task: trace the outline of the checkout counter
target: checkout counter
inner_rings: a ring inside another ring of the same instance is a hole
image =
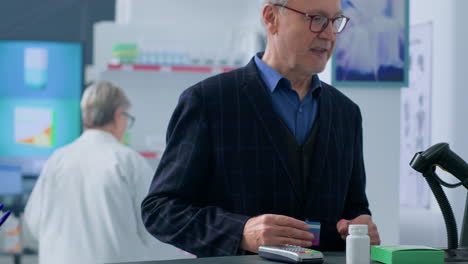
[[[131,262],[118,263],[121,264],[279,264],[284,262],[272,261],[262,258],[257,255],[247,255],[245,256],[237,256],[215,257],[188,259],[157,261]],[[324,256],[324,260],[323,264],[345,264],[345,252],[323,252]],[[371,264],[380,263],[372,261]]]
[[[239,256],[217,257],[202,258],[192,259],[168,260],[164,261],[156,261],[134,262],[130,262],[118,263],[121,264],[279,264],[283,262],[270,261],[262,258],[257,255],[249,255],[247,256]],[[344,252],[324,252],[324,260],[323,264],[346,264],[345,254]],[[447,264],[451,264],[460,263],[462,262],[444,262]],[[371,261],[370,264],[377,264],[381,262]]]

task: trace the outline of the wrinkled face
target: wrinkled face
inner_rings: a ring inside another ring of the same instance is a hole
[[[325,30],[320,33],[314,33],[309,30],[310,18],[287,9],[283,13],[278,15],[276,35],[272,39],[277,47],[277,54],[281,59],[281,63],[285,63],[290,68],[308,74],[315,74],[323,71],[328,60],[331,56],[335,46],[336,36],[332,31],[331,21]],[[287,6],[311,15],[322,15],[332,19],[342,14],[340,0],[289,0]],[[281,7],[274,7],[279,9]]]

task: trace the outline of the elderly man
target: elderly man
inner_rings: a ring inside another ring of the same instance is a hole
[[[61,263],[99,263],[138,260],[149,260],[157,257],[152,253],[154,240],[146,231],[140,216],[140,205],[149,187],[153,172],[145,160],[136,152],[120,143],[125,132],[134,120],[128,112],[130,105],[129,100],[120,88],[108,82],[99,82],[86,89],[81,102],[82,118],[86,129],[80,137],[70,144],[56,151],[47,162],[33,190],[25,210],[25,220],[32,234],[39,241],[39,263],[48,264]]]
[[[320,81],[317,74],[323,70],[334,49],[337,36],[345,27],[348,20],[342,13],[339,0],[267,1],[263,8],[262,16],[267,30],[268,40],[266,51],[258,54],[245,67],[207,79],[189,88],[182,95],[167,130],[167,147],[156,173],[149,193],[142,205],[142,214],[146,227],[155,237],[199,256],[233,255],[258,251],[258,246],[288,244],[310,247],[313,237],[304,219],[321,223],[320,245],[312,248],[320,250],[342,250],[349,223],[369,224],[372,244],[380,244],[379,235],[371,217],[365,192],[365,175],[362,148],[362,127],[359,107],[336,89]]]

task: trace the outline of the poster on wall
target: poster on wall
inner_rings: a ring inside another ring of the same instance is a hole
[[[343,12],[350,20],[344,31],[337,36],[336,50],[332,60],[332,84],[341,87],[361,87],[365,86],[376,87],[408,87],[408,73],[409,11],[409,0],[341,0]]]
[[[403,89],[401,95],[401,117],[400,140],[401,144],[400,149],[400,204],[406,206],[424,208],[429,208],[431,193],[428,184],[422,175],[410,167],[409,163],[416,152],[423,151],[429,147],[431,143],[431,101],[432,79],[432,23],[418,25],[411,27],[410,52],[409,86]]]

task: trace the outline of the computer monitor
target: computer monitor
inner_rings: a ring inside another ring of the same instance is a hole
[[[5,173],[6,168],[20,168],[22,176],[29,179],[39,176],[45,162],[56,149],[70,143],[80,135],[81,131],[80,100],[83,87],[83,56],[81,43],[61,42],[0,40],[0,184],[6,180],[6,175],[11,178],[13,174]]]
[[[22,180],[22,174],[21,167],[15,166],[8,166],[0,165],[0,196],[11,195],[20,195],[23,193]]]

